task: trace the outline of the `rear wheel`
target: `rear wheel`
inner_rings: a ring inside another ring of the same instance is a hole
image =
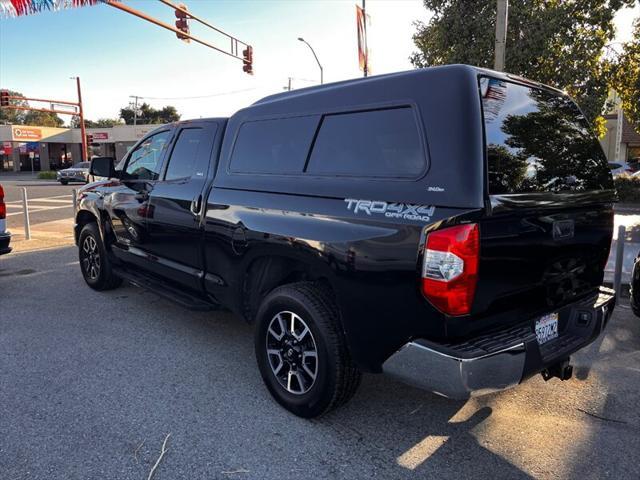
[[[63,185],[67,185],[69,182],[66,180],[60,180],[60,183]]]
[[[79,240],[79,260],[82,273],[87,284],[92,288],[99,291],[112,289],[117,287],[122,283],[122,279],[117,276],[113,273],[111,264],[106,254],[106,250],[102,241],[101,236],[95,223],[89,223],[83,227]]]
[[[301,282],[277,288],[264,299],[258,311],[255,340],[256,355],[262,378],[275,400],[288,410],[299,416],[309,418],[321,415],[345,403],[354,395],[362,375],[352,362],[340,328],[337,309],[330,295],[320,285],[309,282]]]

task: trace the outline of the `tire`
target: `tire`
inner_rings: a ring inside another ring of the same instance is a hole
[[[79,256],[80,266],[85,282],[93,289],[99,291],[114,289],[122,284],[122,279],[113,273],[111,264],[107,255],[106,250],[97,226],[95,223],[89,223],[83,227],[80,234],[79,241]]]
[[[60,180],[61,185],[68,185],[69,182],[66,180]]]
[[[319,283],[301,282],[276,288],[263,299],[256,317],[255,342],[255,352],[261,375],[270,393],[281,406],[300,417],[311,418],[322,415],[346,403],[355,394],[361,379],[361,373],[353,363],[341,330],[338,311],[330,294]],[[291,322],[293,322],[295,336],[291,334]],[[311,352],[315,348],[315,357]]]

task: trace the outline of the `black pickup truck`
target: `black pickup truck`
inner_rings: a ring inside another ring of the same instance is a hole
[[[108,178],[80,190],[75,230],[82,273],[89,286],[99,291],[114,288],[124,279],[194,309],[227,308],[255,325],[255,351],[261,375],[275,399],[296,415],[315,417],[347,401],[354,394],[363,372],[383,372],[450,398],[465,398],[514,386],[535,374],[566,379],[571,376],[570,355],[596,339],[610,318],[616,301],[612,290],[601,286],[612,237],[614,190],[606,159],[582,112],[563,92],[518,77],[459,64],[347,81],[269,96],[229,117],[179,122],[158,128],[140,141],[116,167],[110,159],[94,160],[91,174]]]

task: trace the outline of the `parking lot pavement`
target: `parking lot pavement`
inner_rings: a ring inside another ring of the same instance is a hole
[[[355,398],[340,410],[314,421],[302,420],[284,411],[271,400],[260,378],[253,355],[251,327],[226,312],[192,313],[131,286],[104,293],[93,292],[81,280],[74,247],[16,254],[0,258],[0,479],[145,479],[159,455],[163,441],[168,433],[167,450],[153,479],[412,478],[640,478],[640,408],[640,321],[625,308],[618,308],[605,336],[574,358],[576,379],[544,382],[539,376],[512,390],[463,402],[451,401],[411,388],[379,375],[366,375]]]

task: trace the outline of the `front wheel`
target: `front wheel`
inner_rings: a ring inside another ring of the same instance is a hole
[[[69,182],[66,180],[60,180],[60,183],[63,185],[68,185]]]
[[[79,261],[82,273],[86,283],[93,289],[99,291],[112,289],[117,287],[122,283],[121,279],[113,273],[110,261],[106,254],[106,250],[97,226],[95,223],[90,223],[84,226],[80,234],[79,243]]]
[[[255,339],[255,351],[262,378],[275,400],[288,410],[301,417],[310,418],[324,414],[347,402],[354,394],[360,382],[361,374],[352,361],[340,327],[337,309],[329,293],[321,285],[309,282],[301,282],[277,288],[264,299],[258,311]]]

